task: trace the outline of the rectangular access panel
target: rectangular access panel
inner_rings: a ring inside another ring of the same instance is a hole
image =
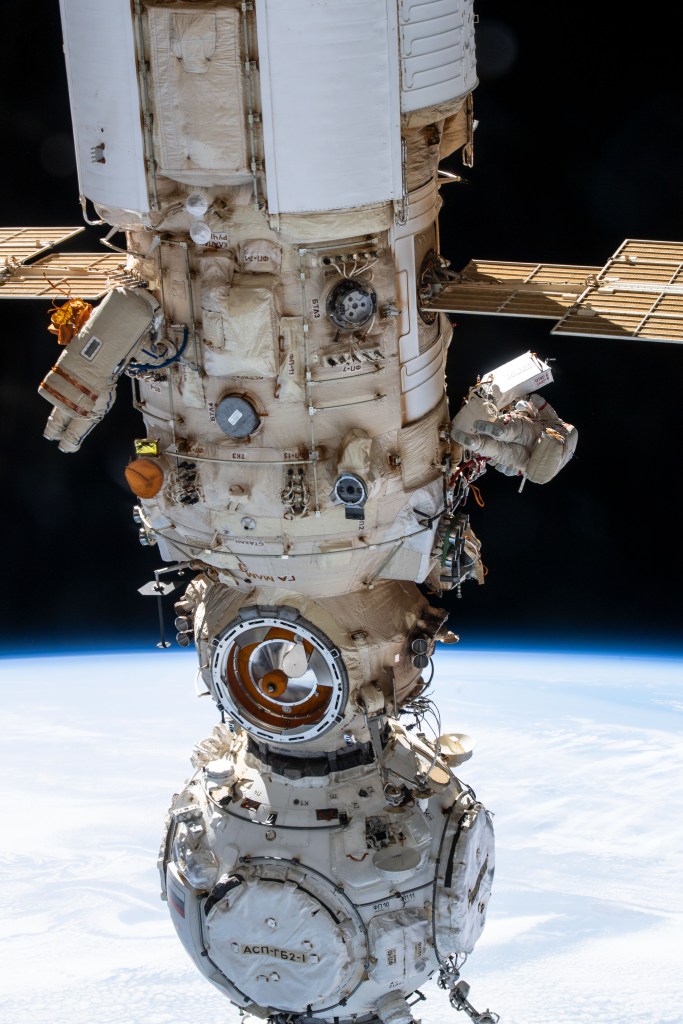
[[[247,115],[244,103],[241,14],[235,8],[191,9],[165,6],[148,8],[149,53],[155,152],[159,173],[180,182],[202,186],[229,185],[251,180],[246,133]]]

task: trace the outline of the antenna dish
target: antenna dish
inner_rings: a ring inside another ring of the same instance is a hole
[[[472,737],[466,734],[456,733],[443,734],[439,738],[439,746],[442,757],[450,767],[456,766],[461,764],[470,759],[473,753],[476,743]]]

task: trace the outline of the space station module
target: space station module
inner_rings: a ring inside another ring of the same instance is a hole
[[[60,0],[82,204],[86,218],[112,226],[104,243],[121,251],[121,275],[89,316],[74,308],[73,335],[39,390],[54,405],[45,435],[73,453],[112,404],[119,378],[128,376],[145,426],[125,470],[143,543],[156,546],[163,561],[193,578],[176,607],[178,640],[197,645],[199,686],[213,697],[220,717],[213,733],[194,748],[194,773],[172,803],[160,857],[162,887],[177,934],[200,971],[235,1004],[256,1017],[295,1022],[408,1022],[413,993],[438,970],[453,981],[483,929],[495,869],[491,817],[455,769],[472,753],[467,737],[425,733],[433,707],[426,694],[435,642],[455,640],[428,597],[483,578],[480,547],[464,508],[473,482],[489,466],[543,484],[571,457],[577,435],[536,392],[552,379],[547,365],[530,353],[481,376],[453,421],[445,390],[445,361],[453,327],[429,302],[451,273],[439,252],[440,161],[458,149],[471,164],[475,70],[472,0],[263,0],[198,2]]]

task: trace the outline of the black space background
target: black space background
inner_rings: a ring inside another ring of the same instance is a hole
[[[515,483],[490,470],[481,482],[486,508],[470,510],[489,571],[486,586],[466,585],[460,602],[448,596],[452,628],[471,644],[662,651],[680,650],[680,496],[679,415],[683,353],[676,345],[552,338],[547,321],[518,321],[459,316],[449,363],[449,389],[453,410],[476,375],[529,348],[555,358],[556,383],[544,392],[554,406],[581,430],[577,457],[552,484],[518,491]],[[625,237],[683,240],[680,24],[658,7],[654,23],[641,7],[637,17],[617,3],[517,4],[479,0],[476,160],[466,185],[447,188],[440,247],[457,269],[471,257],[603,264]],[[41,437],[49,407],[36,393],[36,386],[55,358],[55,343],[47,331],[47,303],[7,302],[2,304],[1,461],[3,648],[17,652],[154,645],[156,608],[136,592],[159,563],[157,554],[139,547],[130,514],[133,501],[122,479],[132,439],[141,432],[138,416],[130,411],[125,379],[117,405],[77,455],[63,455]],[[2,107],[0,219],[4,224],[79,225],[80,221],[57,1],[35,7],[14,3],[3,10]]]

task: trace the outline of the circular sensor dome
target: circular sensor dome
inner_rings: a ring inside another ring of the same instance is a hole
[[[200,193],[195,192],[188,195],[185,201],[184,208],[190,215],[196,218],[202,217],[207,211],[210,205],[207,197]]]
[[[210,226],[205,222],[201,220],[196,220],[191,225],[189,231],[191,237],[194,242],[199,245],[208,245],[211,240],[212,232]]]
[[[290,744],[312,739],[324,733],[341,719],[348,695],[347,679],[340,653],[322,633],[300,618],[294,621],[276,616],[258,616],[254,608],[254,618],[241,619],[227,627],[217,642],[211,668],[215,691],[225,710],[256,738]]]
[[[215,411],[216,423],[226,436],[234,438],[244,438],[253,433],[259,426],[261,421],[252,403],[241,395],[226,395],[218,404]]]
[[[348,279],[344,279],[335,286],[330,293],[327,300],[327,313],[332,322],[342,330],[353,330],[365,326],[370,322],[376,311],[377,300],[375,291],[369,284]]]

